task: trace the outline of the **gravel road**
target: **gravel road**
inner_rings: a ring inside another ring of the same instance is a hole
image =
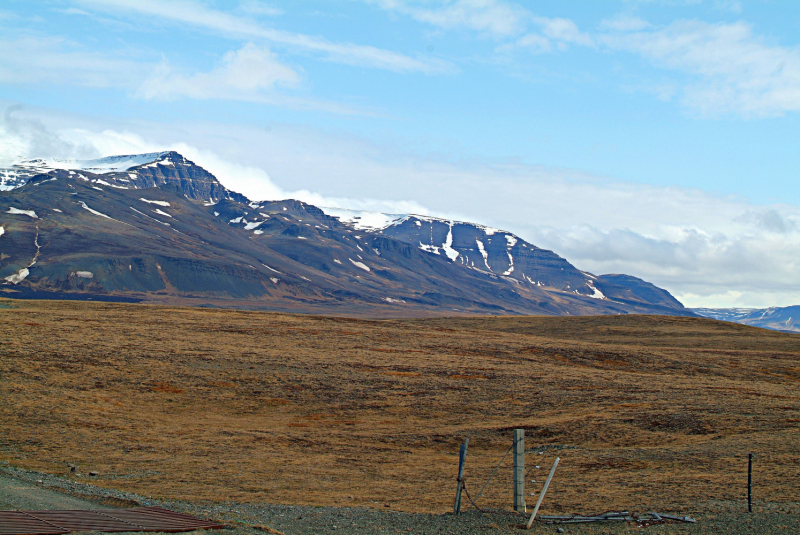
[[[204,518],[214,519],[227,526],[216,535],[260,535],[265,533],[291,535],[351,534],[368,535],[414,534],[427,535],[510,534],[532,533],[537,534],[562,533],[557,526],[536,523],[530,532],[523,531],[524,517],[510,512],[496,511],[485,513],[473,510],[457,516],[409,513],[365,508],[323,507],[225,503],[192,503],[180,501],[164,501],[103,488],[74,480],[16,468],[0,463],[0,509],[95,509],[109,507],[131,507],[139,505],[155,505]],[[800,514],[786,510],[797,511],[798,504],[762,506],[769,510],[751,514],[724,510],[724,505],[716,506],[717,512],[693,515],[697,520],[697,524],[668,524],[639,528],[632,524],[562,525],[563,533],[595,535],[639,534],[646,535],[682,534],[713,535],[724,534],[741,535],[800,534]]]

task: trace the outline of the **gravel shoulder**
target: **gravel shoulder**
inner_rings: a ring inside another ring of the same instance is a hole
[[[103,509],[108,508],[94,501],[72,496],[63,492],[56,492],[37,482],[42,480],[31,481],[18,477],[12,472],[5,471],[0,474],[0,510],[31,510],[82,509]]]
[[[531,531],[522,530],[525,519],[520,515],[505,511],[480,512],[471,509],[460,516],[410,513],[364,508],[293,506],[270,504],[242,504],[231,502],[192,502],[156,499],[100,487],[49,474],[26,470],[0,463],[0,509],[93,509],[155,505],[204,518],[217,520],[225,526],[224,530],[216,531],[217,535],[259,535],[265,533],[291,535],[340,534],[378,535],[411,533],[423,535],[512,534],[530,533],[534,534],[559,533],[558,526],[536,523]],[[671,534],[693,534],[704,535],[719,534],[748,535],[800,533],[800,514],[780,511],[786,507],[766,507],[771,511],[750,514],[725,510],[718,504],[719,512],[692,515],[697,519],[697,524],[668,524],[639,528],[632,524],[562,525],[563,533],[595,535],[646,533],[654,535]],[[793,511],[798,504],[790,504]]]

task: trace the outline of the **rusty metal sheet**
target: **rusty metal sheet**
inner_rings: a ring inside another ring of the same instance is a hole
[[[180,532],[198,529],[221,529],[223,525],[157,507],[142,507],[138,508],[103,510],[61,510],[39,511],[0,511],[0,535],[60,535],[75,531],[120,532],[146,531],[151,532]]]
[[[157,507],[142,507],[122,510],[104,511],[107,515],[112,515],[116,518],[142,526],[144,531],[178,532],[196,529],[220,529],[224,526],[217,523],[203,520],[198,518]]]
[[[62,528],[69,532],[74,531],[103,531],[108,532],[131,531],[138,531],[143,528],[136,524],[118,519],[111,516],[105,515],[98,511],[88,510],[75,511],[71,510],[53,510],[49,511],[24,511],[29,515],[37,519]]]
[[[70,531],[63,528],[35,518],[21,511],[0,511],[0,535],[26,535],[30,534],[47,535],[57,535],[67,533]]]

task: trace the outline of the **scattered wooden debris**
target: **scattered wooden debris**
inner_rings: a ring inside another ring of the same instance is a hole
[[[680,521],[688,523],[694,523],[697,521],[687,516],[677,516],[661,513],[657,514],[662,518],[666,519]]]
[[[594,515],[539,515],[538,520],[544,523],[551,524],[565,524],[599,522],[636,522],[640,528],[656,524],[662,524],[670,521],[690,523],[695,523],[696,520],[688,516],[679,516],[651,511],[646,514],[637,514],[626,511],[610,511]]]

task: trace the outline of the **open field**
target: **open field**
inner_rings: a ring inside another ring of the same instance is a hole
[[[82,302],[0,301],[0,459],[24,467],[66,476],[69,462],[79,467],[73,478],[142,495],[177,499],[375,507],[440,514],[452,507],[458,445],[470,436],[466,484],[473,497],[511,444],[511,428],[526,428],[529,475],[538,489],[556,454],[562,460],[542,510],[546,514],[617,509],[674,511],[687,513],[740,510],[744,507],[747,452],[755,452],[754,493],[756,510],[798,512],[800,488],[800,336],[701,319],[653,316],[452,318],[378,321],[223,310]],[[483,507],[511,508],[511,460],[509,455],[477,504]]]

